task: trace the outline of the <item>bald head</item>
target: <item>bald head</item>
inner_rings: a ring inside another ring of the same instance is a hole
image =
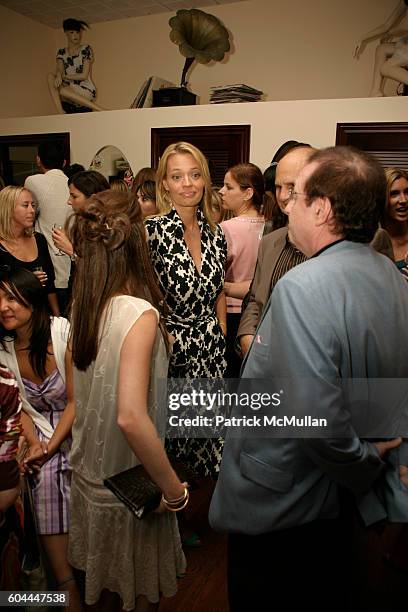
[[[285,209],[290,192],[294,187],[297,176],[315,151],[315,149],[311,147],[299,147],[292,150],[283,157],[278,164],[276,172],[275,187],[276,185],[276,197],[278,204],[282,211]]]

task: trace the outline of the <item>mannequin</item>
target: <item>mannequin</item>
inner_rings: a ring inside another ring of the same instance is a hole
[[[56,61],[56,74],[48,74],[48,84],[51,95],[59,113],[66,113],[61,102],[65,101],[97,111],[105,110],[94,102],[96,94],[96,89],[91,79],[91,68],[93,61],[93,52],[90,46],[81,44],[83,30],[89,27],[87,23],[83,21],[70,18],[63,21],[63,28],[67,38],[67,46],[58,50]]]
[[[399,0],[398,4],[388,18],[385,23],[364,35],[357,43],[354,50],[354,56],[357,60],[364,50],[367,43],[373,40],[380,38],[380,43],[376,49],[373,80],[370,96],[375,97],[379,97],[384,96],[384,84],[386,77],[401,83],[408,85],[408,37],[408,30],[404,29],[391,31],[401,22],[408,12],[408,0]],[[396,37],[400,37],[394,42],[390,41]]]

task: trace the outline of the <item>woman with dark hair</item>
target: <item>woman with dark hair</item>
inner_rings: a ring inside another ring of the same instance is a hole
[[[90,170],[86,171],[75,173],[68,181],[68,184],[70,195],[68,203],[72,208],[75,213],[84,208],[89,198],[95,194],[110,188],[109,184],[104,175],[94,170]]]
[[[381,225],[387,232],[391,240],[395,263],[402,273],[408,278],[408,172],[402,169],[396,168],[386,168],[387,185],[386,204]]]
[[[151,167],[142,167],[137,173],[133,180],[131,190],[136,195],[137,190],[141,184],[142,184],[146,181],[156,181],[156,170]]]
[[[153,215],[157,214],[158,211],[156,203],[156,185],[155,181],[151,180],[146,180],[137,187],[136,188],[136,195],[138,204],[140,207],[143,218]]]
[[[69,179],[76,174],[80,172],[85,171],[85,167],[81,164],[75,163],[68,166],[63,166],[63,171],[67,177]]]
[[[0,276],[0,361],[6,364],[16,377],[23,403],[22,423],[24,436],[29,446],[24,463],[30,475],[29,482],[32,491],[36,526],[43,547],[58,585],[70,592],[72,611],[78,603],[78,595],[71,568],[67,560],[67,554],[69,522],[70,468],[68,457],[71,444],[71,429],[74,418],[74,404],[72,390],[72,371],[70,353],[68,346],[69,322],[60,317],[50,317],[44,292],[40,282],[32,273],[24,269],[17,269]]]
[[[235,341],[240,319],[242,300],[248,292],[253,276],[256,263],[259,244],[263,234],[264,226],[264,217],[262,213],[265,192],[263,176],[260,170],[256,165],[249,163],[235,165],[227,171],[224,180],[224,185],[220,191],[225,209],[232,211],[234,217],[221,223],[227,243],[226,280],[224,287],[227,299],[227,368],[226,377],[231,378],[238,378],[241,362],[234,348]]]
[[[48,75],[48,85],[52,98],[59,113],[66,113],[61,102],[66,101],[77,106],[83,106],[96,111],[104,110],[94,102],[96,95],[96,89],[91,79],[91,69],[94,57],[91,46],[81,44],[83,30],[90,28],[85,21],[69,18],[63,21],[63,29],[67,39],[67,46],[58,50],[56,58],[56,73]]]
[[[160,383],[167,375],[166,333],[159,313],[162,299],[150,261],[140,211],[132,205],[125,194],[109,190],[95,195],[90,200],[86,209],[78,212],[75,218],[72,235],[77,259],[72,316],[73,333],[72,340],[76,410],[71,457],[73,473],[71,495],[71,522],[69,556],[74,567],[85,572],[86,602],[89,606],[105,599],[106,609],[114,609],[113,596],[117,593],[121,600],[119,610],[154,610],[161,594],[171,596],[177,591],[177,575],[184,571],[185,563],[174,512],[184,507],[188,501],[188,489],[180,481],[170,465],[155,426],[162,404],[159,400]],[[103,483],[105,479],[141,463],[164,495],[158,511],[139,520]]]
[[[87,171],[82,171],[75,174],[68,179],[69,195],[68,203],[72,208],[73,212],[76,213],[85,207],[90,197],[96,193],[106,190],[110,188],[108,181],[102,174],[96,171],[91,170]],[[74,253],[71,242],[67,236],[66,231],[62,228],[54,228],[52,233],[54,244],[58,249],[72,258],[74,257]]]

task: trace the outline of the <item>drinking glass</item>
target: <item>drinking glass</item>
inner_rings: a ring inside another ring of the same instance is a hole
[[[42,266],[37,266],[33,268],[33,272],[44,272]],[[42,281],[39,279],[42,285],[45,286],[47,281],[46,280]]]
[[[62,226],[56,223],[54,223],[52,227],[53,230],[62,230],[63,228]],[[58,256],[63,256],[66,254],[59,249],[58,252],[54,252],[55,255]]]

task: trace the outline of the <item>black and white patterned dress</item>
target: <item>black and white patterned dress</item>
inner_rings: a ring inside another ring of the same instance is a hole
[[[222,378],[226,369],[225,350],[225,338],[216,318],[215,304],[224,284],[224,272],[226,257],[226,242],[220,226],[213,233],[201,210],[197,210],[197,218],[201,234],[201,273],[198,272],[184,239],[184,228],[183,223],[176,210],[172,209],[168,214],[148,219],[145,222],[152,261],[169,310],[166,320],[167,329],[175,338],[169,368],[169,378]],[[172,439],[171,444],[172,450],[186,458],[192,467],[205,474],[215,474],[218,470],[221,457],[222,441],[207,439]]]
[[[93,52],[90,45],[81,45],[77,54],[73,56],[69,54],[68,48],[62,48],[58,50],[56,59],[62,61],[64,66],[65,74],[70,76],[81,75],[84,71],[84,65],[86,60],[93,62]],[[96,88],[90,77],[90,72],[88,78],[83,80],[63,80],[63,85],[71,88],[82,96],[90,100],[94,99],[96,95]]]

